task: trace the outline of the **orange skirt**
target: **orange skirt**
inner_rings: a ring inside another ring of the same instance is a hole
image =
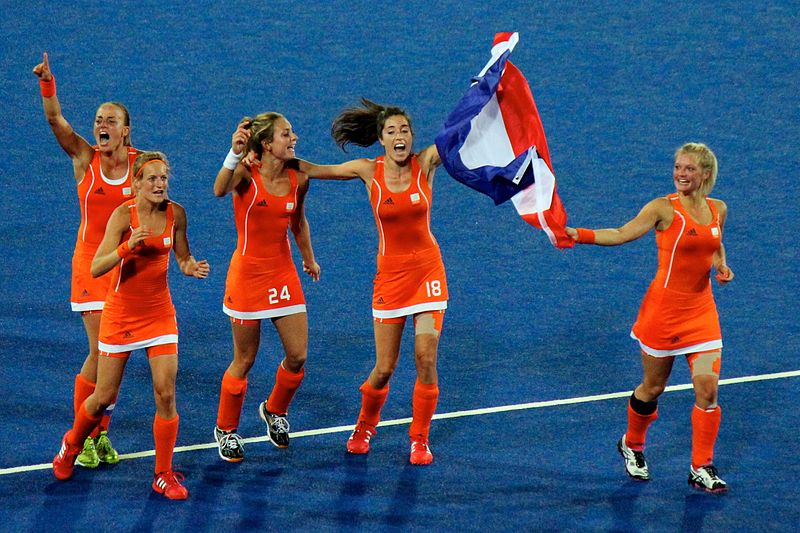
[[[175,311],[171,301],[136,313],[119,310],[115,305],[109,304],[104,310],[101,316],[98,340],[98,346],[101,351],[112,353],[126,352],[164,344],[178,344],[178,329]]]
[[[250,258],[234,252],[226,279],[226,287],[223,305],[224,313],[234,318],[244,320],[256,320],[290,315],[306,311],[304,295],[298,275],[291,257],[263,258]]]
[[[72,268],[70,302],[72,311],[78,312],[97,311],[103,309],[111,278],[111,271],[97,278],[93,278],[91,274],[91,265],[95,254],[95,250],[76,249],[72,258]]]
[[[637,319],[632,328],[631,337],[639,341],[641,347],[644,352],[657,357],[670,356],[713,350],[722,348],[721,331],[719,319],[710,284],[703,291],[695,293],[685,293],[657,286],[652,282],[642,302]]]
[[[373,284],[373,318],[391,318],[411,315],[427,311],[446,309],[449,297],[445,270],[440,251],[438,246],[419,252],[410,254],[377,257],[377,271]]]

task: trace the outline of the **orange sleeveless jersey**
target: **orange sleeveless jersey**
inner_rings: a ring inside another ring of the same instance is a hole
[[[292,258],[288,232],[291,218],[298,208],[298,184],[296,172],[288,170],[291,187],[286,196],[275,196],[266,191],[257,168],[253,168],[248,188],[241,194],[234,190],[233,199],[234,215],[237,232],[237,247],[232,257],[227,276],[223,312],[231,317],[243,320],[256,320],[290,315],[306,311],[303,290]]]
[[[377,272],[374,280],[373,301],[373,317],[378,318],[395,318],[435,310],[447,309],[448,292],[445,269],[438,244],[430,229],[430,220],[432,192],[415,156],[411,158],[412,179],[408,188],[400,193],[388,190],[384,175],[384,156],[376,158],[376,170],[372,180],[370,198],[379,236],[379,248],[377,258]]]
[[[665,230],[656,232],[656,242],[658,249],[658,270],[642,302],[638,316],[631,332],[631,337],[638,340],[643,351],[654,356],[671,356],[720,349],[722,344],[719,320],[711,289],[710,272],[714,253],[721,248],[722,236],[719,215],[713,202],[706,198],[712,214],[712,222],[707,225],[699,224],[685,211],[677,195],[669,195],[675,215],[672,224]]]
[[[178,332],[175,312],[168,286],[167,277],[169,255],[174,239],[174,216],[172,203],[166,204],[166,223],[164,231],[159,235],[150,236],[127,257],[122,260],[111,272],[111,281],[100,323],[99,339],[98,343],[100,350],[111,353],[118,353],[165,344],[178,344]],[[139,226],[138,214],[134,199],[124,203],[130,211],[131,229]],[[126,232],[120,243],[129,238],[131,232]]]
[[[109,283],[110,273],[95,279],[90,274],[91,263],[104,234],[107,222],[113,210],[125,201],[133,197],[133,192],[131,184],[132,169],[137,153],[134,148],[128,146],[128,156],[129,160],[128,171],[123,178],[113,180],[104,176],[101,169],[99,148],[94,146],[95,153],[83,177],[77,185],[77,194],[79,202],[81,219],[72,260],[72,273],[70,301],[72,310],[78,312],[102,310]]]

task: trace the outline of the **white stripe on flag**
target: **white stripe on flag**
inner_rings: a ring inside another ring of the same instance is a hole
[[[458,152],[464,165],[471,170],[486,166],[505,167],[515,159],[514,152],[503,119],[497,98],[495,94],[475,117],[470,120],[471,127],[469,132]]]

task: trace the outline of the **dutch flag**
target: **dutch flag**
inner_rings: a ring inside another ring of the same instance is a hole
[[[451,113],[435,140],[442,161],[448,173],[456,180],[491,197],[496,205],[511,199],[519,215],[528,223],[545,231],[552,244],[560,248],[571,248],[575,242],[565,234],[567,214],[558,195],[545,134],[530,88],[524,76],[508,59],[519,38],[517,32],[496,34],[491,58]]]

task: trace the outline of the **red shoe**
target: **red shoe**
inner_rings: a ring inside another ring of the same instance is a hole
[[[410,463],[414,465],[427,465],[433,463],[433,456],[428,443],[427,439],[423,439],[420,435],[416,437],[411,437]]]
[[[155,492],[162,494],[167,498],[173,500],[184,500],[188,498],[189,492],[181,483],[185,478],[182,473],[169,470],[155,475],[152,487]]]
[[[346,448],[348,453],[355,454],[367,454],[369,451],[371,437],[377,434],[376,427],[367,423],[360,421],[356,426],[353,432],[347,442]]]
[[[70,444],[67,440],[69,430],[63,436],[60,450],[54,458],[52,463],[53,467],[53,472],[56,478],[60,480],[66,480],[72,477],[75,462],[77,457],[82,450],[82,446]]]

